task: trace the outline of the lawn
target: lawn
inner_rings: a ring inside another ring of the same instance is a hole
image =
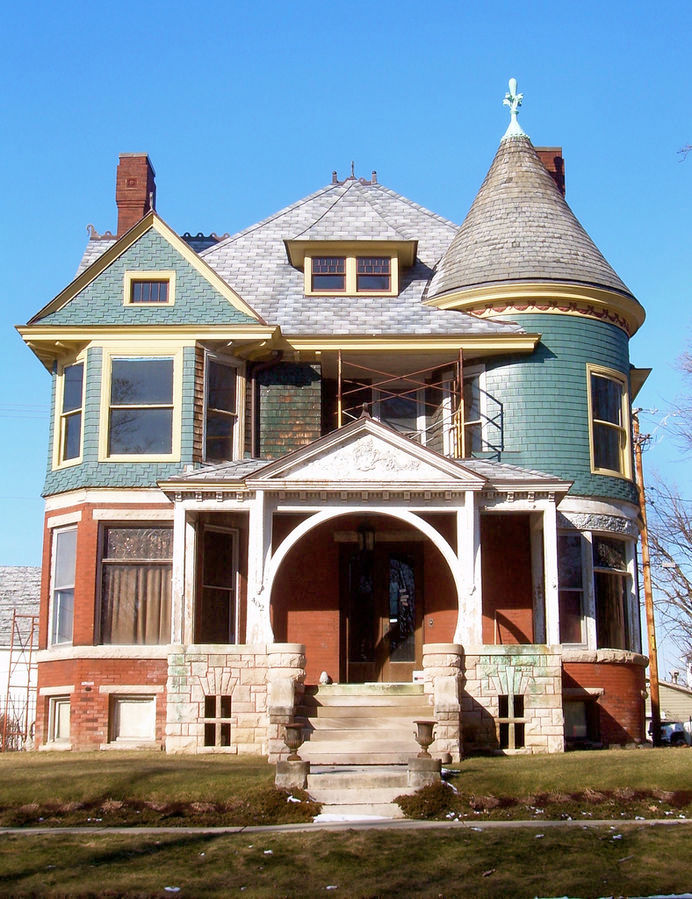
[[[9,753],[0,755],[0,824],[13,826],[44,824],[154,825],[158,824],[227,825],[266,824],[309,821],[319,808],[297,793],[293,801],[273,789],[273,766],[258,758],[214,755],[170,756],[160,753],[94,753]],[[692,750],[660,749],[573,753],[545,756],[470,758],[461,763],[451,781],[455,788],[436,798],[437,808],[423,802],[407,810],[414,817],[504,818],[573,817],[645,818],[692,815]]]
[[[216,835],[86,835],[79,837],[58,834],[6,836],[0,842],[0,895],[161,896],[344,896],[497,897],[650,895],[680,892],[692,882],[692,826],[673,827],[629,825],[598,828],[496,830],[484,827],[420,831],[365,831]]]

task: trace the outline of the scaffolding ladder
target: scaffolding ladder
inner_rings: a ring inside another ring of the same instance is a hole
[[[27,749],[33,737],[33,729],[35,720],[37,683],[36,677],[37,667],[35,656],[38,639],[38,615],[18,614],[15,608],[13,612],[9,652],[7,685],[4,706],[0,711],[0,751],[20,750]]]

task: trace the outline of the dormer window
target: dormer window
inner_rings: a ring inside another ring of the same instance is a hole
[[[358,292],[389,292],[391,285],[391,261],[389,257],[357,257],[356,261],[357,271],[356,288]]]
[[[323,256],[325,257],[312,257],[312,291],[343,292],[346,287],[346,258],[340,257]]]

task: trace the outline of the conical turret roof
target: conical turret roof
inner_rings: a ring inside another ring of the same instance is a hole
[[[614,290],[631,298],[631,293],[602,255],[575,216],[540,159],[529,138],[522,134],[503,139],[485,179],[463,223],[438,265],[428,291],[428,298],[439,297],[455,291],[510,282],[569,282]]]

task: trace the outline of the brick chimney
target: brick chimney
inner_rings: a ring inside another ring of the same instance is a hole
[[[117,237],[121,236],[145,216],[151,209],[155,209],[156,193],[155,172],[147,153],[124,153],[119,156],[116,180],[116,201],[118,212]]]
[[[536,151],[541,161],[552,178],[563,196],[565,196],[565,185],[564,160],[561,147],[536,147]]]

